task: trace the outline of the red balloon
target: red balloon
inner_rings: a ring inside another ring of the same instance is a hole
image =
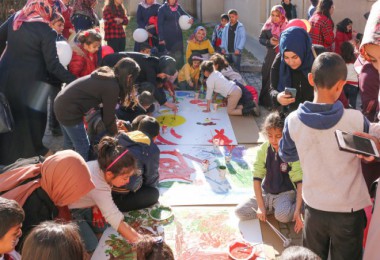
[[[293,19],[289,21],[285,28],[286,29],[290,28],[291,27],[298,27],[302,28],[306,31],[309,32],[311,28],[311,26],[309,22],[307,20],[303,19]]]

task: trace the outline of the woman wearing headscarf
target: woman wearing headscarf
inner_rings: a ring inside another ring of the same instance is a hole
[[[311,70],[312,65],[314,61],[313,47],[317,55],[326,50],[321,46],[312,46],[311,40],[308,34],[304,29],[297,27],[291,27],[281,33],[279,45],[280,52],[276,57],[273,63],[271,71],[271,87],[270,92],[275,106],[281,105],[285,113],[286,112],[290,112],[297,109],[299,104],[305,101],[312,101],[314,96],[313,87],[309,84],[307,75]],[[297,92],[294,98],[291,94],[285,93],[285,88],[295,88]]]
[[[206,36],[207,32],[206,33],[206,28],[202,26],[198,26],[194,31],[194,33],[189,37],[188,44],[186,52],[186,60],[188,60],[192,54],[196,54],[202,56],[204,60],[208,60],[212,54],[214,54],[215,51],[211,43],[207,38]]]
[[[334,5],[332,0],[320,0],[313,15],[309,20],[311,27],[309,34],[312,40],[312,44],[318,44],[324,46],[328,51],[332,51],[332,45],[334,42],[334,24],[331,17],[334,11]]]
[[[138,28],[147,29],[149,37],[147,41],[151,47],[156,47],[157,49],[159,45],[158,42],[158,10],[161,5],[155,0],[144,0],[139,3],[137,10],[136,17]],[[140,50],[140,43],[135,42],[134,51],[139,52]]]
[[[87,30],[99,25],[99,21],[97,16],[95,13],[94,8],[97,2],[97,0],[75,0],[74,2],[73,9],[73,13],[71,17],[72,24],[73,24],[76,32]]]
[[[165,46],[166,50],[170,53],[169,55],[173,57],[177,62],[177,70],[181,69],[184,63],[183,46],[183,39],[182,30],[179,24],[179,20],[180,16],[185,15],[189,16],[182,8],[178,3],[178,0],[168,0],[159,8],[158,13],[158,24],[159,44]],[[193,23],[192,17],[189,22]]]
[[[284,8],[280,5],[276,5],[272,7],[270,16],[264,25],[261,31],[259,38],[259,42],[267,48],[267,52],[261,72],[262,74],[262,87],[259,98],[259,104],[267,108],[271,109],[272,103],[269,91],[270,89],[270,72],[272,65],[273,61],[278,53],[278,46],[281,32],[284,30],[287,24],[287,21]]]
[[[24,7],[0,26],[0,90],[8,99],[15,123],[14,132],[0,134],[0,164],[9,164],[21,157],[26,158],[47,153],[47,149],[43,146],[42,141],[46,124],[46,113],[36,104],[46,104],[47,100],[47,87],[46,83],[49,73],[67,84],[76,78],[62,66],[57,55],[56,43],[57,33],[49,25],[50,20],[58,6],[65,8],[60,1],[46,0],[29,0]]]
[[[66,150],[57,153],[49,157],[42,163],[35,164],[19,167],[8,171],[0,175],[0,195],[5,198],[16,200],[22,206],[25,213],[25,219],[22,226],[22,234],[21,241],[26,236],[33,227],[44,221],[58,219],[70,220],[70,214],[67,206],[76,201],[89,192],[95,187],[91,180],[89,169],[82,157],[74,151]]]

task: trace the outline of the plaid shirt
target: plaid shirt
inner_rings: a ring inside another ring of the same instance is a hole
[[[332,51],[332,45],[334,42],[334,34],[333,23],[331,19],[320,13],[314,13],[314,14],[309,20],[309,21],[311,25],[311,29],[309,33],[310,36],[313,44],[318,44],[324,46],[328,51]]]
[[[105,31],[105,40],[120,38],[126,38],[126,35],[123,26],[128,24],[128,19],[126,15],[125,14],[123,9],[119,8],[116,10],[116,14],[113,13],[112,10],[110,6],[106,6],[103,12],[103,18],[105,21],[104,29]],[[117,24],[114,20],[114,18],[122,18],[123,20],[122,24]]]

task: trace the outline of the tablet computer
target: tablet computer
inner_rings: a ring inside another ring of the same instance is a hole
[[[366,156],[373,156],[377,158],[379,158],[379,153],[376,147],[376,145],[374,141],[370,139],[352,134],[353,133],[349,133],[339,130],[335,130],[335,134],[338,144],[340,150],[357,154],[360,154]]]

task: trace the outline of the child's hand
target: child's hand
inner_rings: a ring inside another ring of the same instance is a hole
[[[283,91],[284,92],[280,92],[277,96],[277,100],[282,106],[286,106],[290,104],[295,102],[295,98],[292,98],[291,94],[287,94]]]
[[[257,217],[260,221],[264,221],[265,223],[266,219],[266,209],[264,208],[260,209],[262,208],[258,208],[256,213]]]
[[[302,229],[304,225],[303,222],[303,220],[302,216],[300,212],[295,211],[294,214],[293,221],[295,221],[294,231],[297,233],[299,233]]]
[[[277,38],[273,37],[270,39],[270,41],[271,45],[275,46],[279,44],[279,42]]]
[[[235,50],[234,54],[236,55],[240,55],[241,53],[241,51],[237,50]]]

